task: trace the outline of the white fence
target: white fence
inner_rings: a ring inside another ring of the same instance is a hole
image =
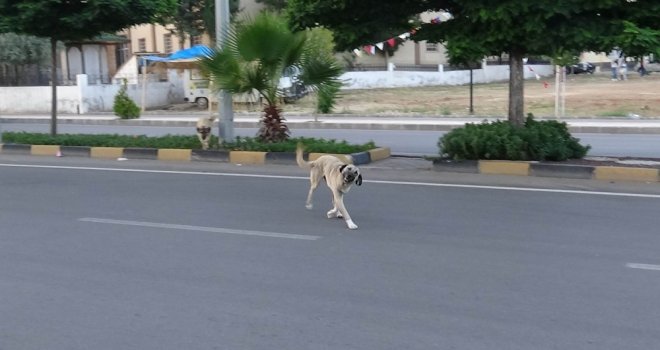
[[[121,84],[109,84],[89,85],[87,81],[87,75],[77,75],[77,86],[57,86],[57,105],[58,113],[73,114],[81,114],[89,112],[99,112],[112,111],[115,97],[119,91]],[[39,86],[37,87],[0,87],[0,113],[49,113],[51,109],[51,86]],[[144,100],[145,109],[168,105],[177,102],[183,102],[183,86],[179,79],[172,77],[168,82],[148,81],[145,88],[140,84],[127,84],[127,95],[141,107]]]
[[[440,65],[437,72],[396,71],[391,65],[387,71],[346,72],[340,77],[344,83],[343,89],[360,89],[427,86],[438,85],[457,85],[468,84],[470,80],[469,71],[443,71]],[[120,88],[119,84],[105,85],[88,85],[86,75],[77,75],[77,86],[61,86],[57,87],[58,113],[80,114],[90,112],[103,112],[112,111],[114,99]],[[0,87],[0,114],[27,113],[50,113],[51,87],[44,87]],[[143,98],[146,109],[176,103],[182,103],[184,97],[182,80],[174,71],[167,82],[148,82],[144,90],[142,84],[128,84],[127,94],[141,107]],[[509,67],[502,65],[482,65],[482,68],[473,70],[473,83],[485,83],[509,80]],[[553,76],[553,65],[525,65],[525,79],[538,76]]]

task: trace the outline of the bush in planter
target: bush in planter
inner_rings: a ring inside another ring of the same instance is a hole
[[[556,121],[535,121],[531,113],[526,120],[524,127],[515,127],[507,121],[484,122],[480,124],[468,124],[463,128],[454,129],[439,139],[438,145],[442,156],[458,160],[462,159],[475,160],[481,159],[504,160],[541,160],[560,161],[575,158],[581,158],[585,156],[591,146],[582,146],[577,139],[571,136],[565,123]]]
[[[137,105],[127,94],[127,79],[122,79],[122,85],[117,95],[115,96],[114,101],[113,109],[114,113],[122,119],[134,119],[140,117],[140,109]]]

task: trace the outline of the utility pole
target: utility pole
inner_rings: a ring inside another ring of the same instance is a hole
[[[233,122],[233,115],[232,98],[231,94],[223,90],[219,94],[218,98],[219,110],[219,138],[223,141],[233,141],[234,137]],[[216,44],[217,48],[221,49],[228,38],[229,27],[230,23],[230,15],[229,0],[215,0],[215,18]]]

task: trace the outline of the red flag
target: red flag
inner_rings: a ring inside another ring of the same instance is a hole
[[[387,44],[388,43],[390,47],[394,47],[396,44],[396,39],[392,38],[391,38],[387,40]]]

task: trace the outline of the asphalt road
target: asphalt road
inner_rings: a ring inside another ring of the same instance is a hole
[[[360,229],[349,232],[341,220],[324,218],[329,205],[328,190],[318,188],[313,211],[303,208],[308,184],[304,170],[290,166],[237,166],[229,164],[100,161],[86,158],[24,157],[0,155],[0,349],[109,349],[375,349],[525,349],[654,349],[660,342],[660,307],[657,301],[660,279],[658,220],[660,190],[656,184],[623,184],[593,181],[440,174],[429,171],[383,169],[378,166],[364,166],[365,183],[347,194],[346,205]]]
[[[394,154],[418,156],[428,155],[433,156],[438,154],[437,141],[444,132],[432,131],[407,131],[373,130],[302,129],[292,129],[292,136],[299,136],[337,139],[357,143],[365,143],[373,140],[377,145],[390,147]],[[598,156],[660,158],[660,135],[654,134],[581,134],[577,133],[572,135],[580,139],[582,144],[592,145],[589,156]],[[194,134],[194,128],[188,127],[129,126],[78,125],[58,125],[58,133],[101,133],[158,136],[169,134]],[[49,132],[49,124],[23,124],[3,123],[2,127],[4,131]],[[236,136],[254,136],[258,129],[250,129],[236,128],[235,132]]]

